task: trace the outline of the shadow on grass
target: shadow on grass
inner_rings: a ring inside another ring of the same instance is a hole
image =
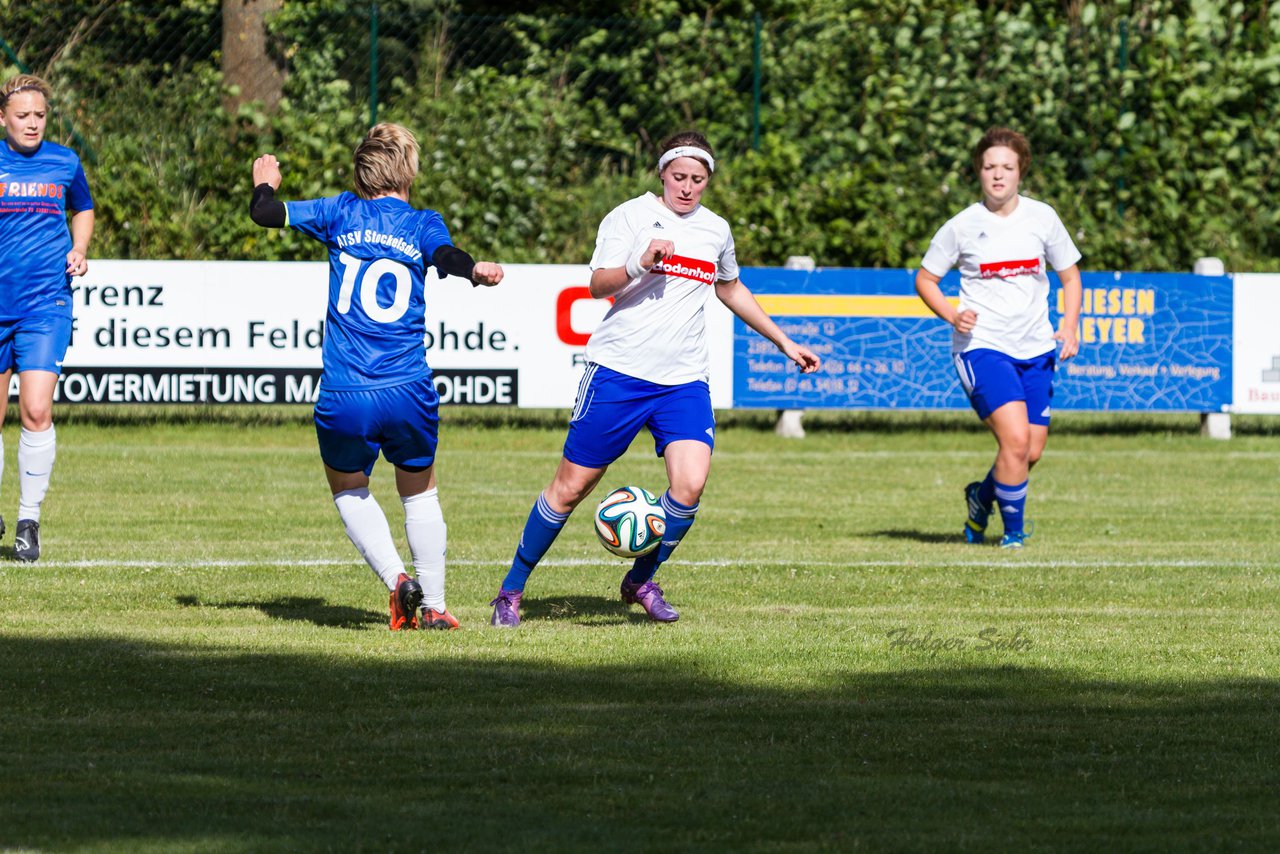
[[[235,601],[215,602],[205,601],[195,596],[182,595],[174,597],[177,604],[186,607],[208,607],[224,609],[256,609],[273,619],[307,622],[323,627],[353,629],[385,626],[388,620],[388,614],[349,606],[330,604],[320,597],[281,597],[268,601]]]
[[[886,529],[873,532],[874,537],[902,540],[910,540],[916,542],[934,544],[953,544],[965,542],[963,534],[901,529]]]
[[[320,597],[280,597],[267,601],[207,601],[192,595],[174,596],[176,603],[183,607],[204,607],[224,609],[256,609],[273,619],[311,623],[320,627],[346,629],[385,628],[388,618],[385,613],[343,605],[330,604]],[[637,607],[631,607],[616,599],[593,596],[564,596],[549,598],[532,598],[522,602],[521,615],[524,620],[549,620],[570,622],[587,626],[608,626],[649,623],[649,618]]]
[[[532,620],[543,619],[574,622],[581,625],[602,626],[651,622],[638,606],[629,606],[617,598],[608,598],[597,596],[560,596],[547,598],[532,598],[524,600],[521,607],[522,619]]]
[[[0,848],[202,850],[399,850],[444,847],[478,850],[754,849],[1083,850],[1198,848],[1274,849],[1280,841],[1280,741],[1274,737],[1280,682],[1245,678],[1160,684],[1097,681],[1037,668],[933,664],[928,658],[904,658],[901,670],[830,677],[827,685],[789,690],[713,679],[703,662],[636,649],[630,660],[588,667],[546,664],[517,640],[472,660],[445,642],[418,656],[426,637],[410,634],[387,639],[388,656],[374,666],[322,655],[269,654],[81,637],[37,639],[0,636],[0,746],[5,766]]]

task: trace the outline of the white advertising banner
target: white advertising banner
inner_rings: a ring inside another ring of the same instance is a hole
[[[59,401],[122,403],[294,403],[314,401],[319,383],[328,281],[327,263],[277,262],[94,261],[87,276],[73,280],[75,329],[56,394]],[[586,340],[608,308],[608,302],[591,298],[586,288],[590,273],[584,265],[505,265],[505,281],[495,288],[474,287],[464,280],[428,275],[425,349],[445,404],[515,405],[531,408],[568,408],[573,406]],[[708,304],[708,333],[712,362],[712,405],[727,409],[732,403],[732,315],[715,299]]]
[[[1234,278],[1233,337],[1233,374],[1234,380],[1232,412],[1280,414],[1280,274],[1235,274]]]

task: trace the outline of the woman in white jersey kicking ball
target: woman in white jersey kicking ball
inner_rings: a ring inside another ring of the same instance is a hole
[[[493,603],[492,625],[512,628],[520,623],[519,605],[530,573],[550,547],[576,506],[592,492],[605,472],[646,425],[654,437],[656,454],[664,459],[670,486],[660,499],[668,522],[660,548],[638,559],[620,584],[623,602],[640,605],[651,619],[669,623],[679,618],[653,577],[692,525],[710,469],[715,424],[708,384],[709,365],[703,308],[712,293],[750,327],[768,339],[805,373],[817,370],[821,360],[808,349],[795,343],[774,323],[739,279],[733,239],[727,221],[700,204],[716,165],[710,144],[701,133],[683,132],[664,142],[657,166],[662,195],[646,193],[615,208],[600,224],[591,265],[590,291],[595,298],[614,298],[614,303],[587,344],[588,369],[582,378],[560,464],[550,485],[538,496],[524,528],[512,564]]]
[[[1030,471],[1045,450],[1050,419],[1056,341],[1061,344],[1060,357],[1068,360],[1079,351],[1077,332],[1081,301],[1080,254],[1052,206],[1020,195],[1018,187],[1030,164],[1030,147],[1025,137],[1015,131],[998,127],[987,130],[973,151],[973,161],[984,197],[949,220],[933,237],[916,276],[916,291],[932,311],[953,326],[953,361],[973,408],[994,433],[998,447],[995,463],[984,479],[965,487],[968,517],[963,532],[968,543],[982,543],[993,503],[998,504],[1003,522],[1002,548],[1021,548],[1028,533],[1023,521]],[[1049,320],[1047,263],[1058,272],[1064,294],[1062,319],[1056,334]],[[939,280],[954,266],[959,266],[961,281],[959,304],[953,307],[939,288]]]

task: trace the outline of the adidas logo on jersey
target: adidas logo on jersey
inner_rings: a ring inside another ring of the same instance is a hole
[[[978,239],[983,239],[988,238],[984,230],[983,232],[982,232],[978,235]]]
[[[652,227],[659,229],[664,229],[663,225],[659,221],[655,221],[655,222]]]

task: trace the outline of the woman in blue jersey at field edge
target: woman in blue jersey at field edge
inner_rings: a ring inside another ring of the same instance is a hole
[[[19,474],[19,505],[13,553],[19,561],[36,561],[40,555],[40,513],[57,452],[52,418],[53,395],[72,333],[71,276],[82,276],[89,270],[86,256],[94,228],[93,200],[78,156],[69,148],[44,140],[52,90],[42,79],[22,73],[0,85],[0,122],[6,133],[5,145],[0,146],[0,388],[0,425],[7,413],[9,382],[14,370],[18,371],[21,430],[17,459]],[[0,468],[2,472],[3,444],[0,438]],[[0,536],[6,527],[0,517]],[[73,211],[68,229],[67,211]]]
[[[438,440],[438,397],[425,356],[425,275],[428,265],[476,284],[497,285],[504,276],[500,264],[476,261],[454,246],[440,213],[412,208],[407,199],[419,165],[419,145],[412,133],[399,125],[383,123],[372,128],[354,152],[355,191],[333,197],[285,203],[273,198],[282,178],[276,157],[265,153],[254,162],[251,217],[259,226],[278,228],[289,226],[323,243],[328,249],[330,279],[323,351],[323,377],[314,415],[320,452],[337,511],[353,544],[390,591],[390,629],[457,629],[458,623],[445,604],[446,528],[438,496],[434,465]],[[394,467],[416,578],[406,574],[383,511],[369,492],[369,476],[380,451]]]
[[[1082,257],[1052,206],[1019,194],[1020,182],[1030,165],[1031,149],[1022,133],[996,126],[985,132],[973,150],[972,161],[984,196],[943,225],[933,237],[916,276],[916,291],[932,311],[954,328],[952,346],[954,366],[975,411],[994,433],[998,445],[995,463],[983,479],[965,487],[967,518],[963,532],[968,543],[982,543],[993,504],[998,504],[1003,524],[1002,548],[1021,548],[1029,532],[1024,521],[1030,470],[1038,462],[1046,446],[1049,429],[1056,342],[1061,360],[1072,358],[1079,350],[1077,331],[1083,291],[1077,263]],[[1065,309],[1056,333],[1049,320],[1047,266],[1059,272]],[[939,288],[940,279],[955,265],[961,276],[960,303],[954,307]]]
[[[648,427],[666,467],[670,487],[660,498],[666,517],[666,530],[658,550],[638,558],[621,582],[620,593],[625,604],[639,604],[652,621],[673,622],[679,618],[653,577],[691,527],[709,474],[716,425],[708,387],[709,361],[703,309],[712,293],[739,318],[770,341],[805,373],[818,370],[820,358],[790,339],[765,312],[741,281],[729,223],[700,204],[715,167],[711,146],[700,132],[684,132],[665,140],[656,166],[662,195],[647,192],[618,206],[601,222],[591,263],[590,293],[596,298],[613,298],[614,303],[589,340],[586,353],[588,365],[579,389],[562,457],[552,482],[537,498],[523,530],[511,567],[493,601],[492,626],[513,627],[520,623],[519,607],[529,575],[551,546],[574,509],[595,488],[609,465],[624,453],[643,427]]]

